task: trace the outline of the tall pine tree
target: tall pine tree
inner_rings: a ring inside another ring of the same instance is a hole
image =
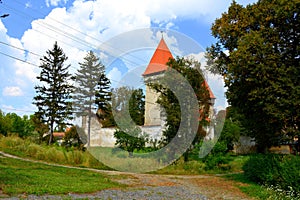
[[[77,113],[82,116],[88,116],[88,128],[87,145],[90,146],[90,129],[92,114],[93,109],[96,112],[98,117],[102,120],[105,118],[105,114],[108,113],[108,106],[110,99],[111,94],[110,89],[110,83],[109,79],[105,76],[105,66],[101,63],[99,58],[91,51],[89,51],[84,59],[84,63],[79,63],[80,67],[76,74],[76,94],[74,100],[74,106]]]
[[[102,121],[106,120],[110,112],[111,107],[110,104],[112,92],[111,94],[110,80],[107,77],[105,73],[105,66],[102,66],[101,70],[101,74],[99,78],[97,87],[96,88],[96,94],[95,92],[96,99],[95,103],[97,104],[98,108],[97,117]]]
[[[33,104],[37,106],[38,110],[36,114],[41,121],[45,123],[49,126],[50,133],[49,144],[53,143],[53,133],[55,126],[61,127],[67,125],[66,121],[72,118],[72,108],[71,95],[73,91],[73,87],[70,83],[71,75],[68,70],[70,66],[64,64],[68,59],[62,49],[57,44],[57,42],[55,42],[53,49],[46,52],[46,56],[41,57],[41,64],[40,66],[41,70],[40,75],[36,78],[40,81],[40,85],[34,86],[37,94],[34,98]]]

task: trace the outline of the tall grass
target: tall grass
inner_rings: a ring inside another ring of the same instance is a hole
[[[16,136],[0,137],[0,150],[16,155],[44,161],[49,162],[68,165],[101,169],[112,169],[104,165],[106,164],[118,170],[127,171],[142,171],[145,167],[144,163],[147,162],[150,167],[150,170],[143,170],[146,171],[152,171],[151,173],[164,174],[214,174],[236,172],[240,172],[244,163],[248,160],[248,156],[238,156],[224,155],[222,156],[218,155],[214,157],[214,159],[219,158],[225,159],[230,161],[226,166],[220,165],[208,170],[207,167],[208,163],[198,158],[198,160],[191,158],[190,161],[186,162],[181,158],[171,165],[165,166],[165,164],[161,163],[156,159],[152,159],[142,158],[142,155],[136,154],[138,155],[128,159],[128,152],[115,152],[113,148],[107,148],[103,147],[91,148],[85,152],[79,150],[73,149],[68,150],[62,147],[55,145],[50,146],[43,144],[40,145],[33,142],[28,139],[22,139]],[[160,170],[153,171],[151,170],[152,168]]]
[[[41,144],[41,145],[34,143],[27,139],[23,139],[16,136],[9,136],[5,137],[0,137],[0,150],[18,156],[31,158],[37,160],[53,163],[70,165],[74,166],[87,167],[99,169],[110,169],[101,163],[92,156],[89,152],[85,152],[75,149],[68,149],[54,145],[49,146]]]

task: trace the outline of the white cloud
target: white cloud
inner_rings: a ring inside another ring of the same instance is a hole
[[[119,85],[119,81],[121,80],[122,74],[119,70],[119,69],[115,67],[110,71],[108,72],[107,77],[108,78],[111,80],[111,84],[113,88],[114,88]]]
[[[69,58],[66,64],[72,63],[72,70],[77,67],[78,63],[82,61],[88,50],[98,50],[101,44],[119,34],[134,30],[141,28],[149,28],[152,22],[156,23],[158,26],[170,28],[176,26],[176,19],[195,19],[203,21],[208,24],[211,24],[215,18],[220,17],[222,12],[225,12],[230,4],[230,1],[210,0],[212,1],[200,0],[124,0],[95,0],[91,1],[75,0],[70,8],[54,8],[45,18],[35,20],[31,23],[32,28],[26,31],[20,41],[7,36],[7,30],[0,20],[0,40],[10,44],[22,48],[40,55],[38,56],[18,50],[7,48],[0,46],[0,51],[27,61],[36,65],[40,64],[40,57],[44,55],[48,49],[52,49],[54,43],[56,40]],[[0,83],[2,88],[13,83],[25,91],[23,87],[32,87],[36,80],[35,78],[39,71],[37,67],[18,61],[0,55],[1,57],[1,65],[0,72],[2,83]],[[45,0],[47,7],[65,5],[68,0]],[[109,73],[110,78],[118,81],[121,77],[121,73],[117,68],[113,68]],[[167,43],[175,52],[177,47],[177,38],[166,37]],[[142,38],[135,38],[131,41],[116,44],[112,47],[117,48],[122,50],[121,45],[133,43]],[[103,58],[107,58],[104,54],[97,52]],[[25,5],[30,10],[30,1]],[[148,42],[155,44],[153,38]],[[179,54],[183,53],[179,51],[174,53]],[[246,0],[239,0],[244,2]],[[249,3],[255,1],[251,0]]]
[[[98,49],[103,42],[119,34],[140,28],[149,28],[152,22],[162,23],[166,27],[170,27],[174,26],[173,20],[179,17],[184,18],[201,18],[210,21],[226,9],[231,2],[214,0],[213,1],[195,0],[142,0],[128,0],[124,1],[116,0],[97,0],[91,1],[75,0],[70,8],[55,8],[43,19],[34,20],[32,23],[32,29],[27,30],[24,34],[21,41],[26,49],[44,56],[47,50],[52,48],[55,40],[64,51],[69,58],[68,62],[72,64],[76,69],[78,62],[82,60],[86,51]],[[28,67],[26,71],[22,70],[19,63],[18,74],[23,74],[27,77],[33,80],[37,73],[37,69]],[[28,62],[40,65],[39,57],[29,54],[26,58]],[[67,2],[67,0],[46,0],[47,5],[51,5],[56,6]],[[172,48],[176,48],[176,39],[166,37],[167,42]],[[122,45],[126,44],[126,42],[114,44],[114,48],[122,49]],[[135,42],[139,38],[135,37],[133,41],[127,42],[127,44]],[[181,54],[180,50],[174,54]]]
[[[27,80],[31,80],[36,78],[34,77],[30,74],[32,70],[26,66],[28,65],[14,58],[17,58],[23,60],[25,56],[25,52],[19,49],[23,49],[23,45],[21,43],[19,39],[9,37],[6,33],[7,31],[5,27],[3,25],[1,21],[0,22],[0,39],[2,43],[0,45],[0,52],[2,53],[0,56],[1,63],[0,64],[1,68],[0,73],[1,83],[0,85],[2,89],[6,86],[14,84],[21,87],[22,88],[29,85],[25,83],[32,82]]]
[[[26,115],[28,116],[32,114],[36,111],[36,107],[32,104],[28,105],[28,106],[16,107],[12,105],[1,104],[0,107],[1,111],[5,112],[6,113],[13,113],[11,112],[18,114],[16,115],[22,116]]]
[[[25,5],[25,8],[31,8],[32,6],[31,2],[28,1]]]
[[[216,98],[215,107],[218,110],[225,109],[228,105],[225,95],[227,88],[225,88],[225,84],[222,76],[220,75],[213,74],[208,71],[205,69],[206,63],[205,53],[203,52],[201,52],[197,54],[191,54],[186,57],[192,58],[195,60],[196,60],[201,63],[201,69],[203,73],[204,77],[208,83],[210,87]]]
[[[8,86],[10,87],[5,87],[3,90],[2,95],[5,96],[22,96],[23,94],[23,93],[20,87],[16,86]]]
[[[53,6],[57,6],[61,3],[65,3],[64,4],[68,1],[66,0],[46,0],[46,3],[47,7]]]

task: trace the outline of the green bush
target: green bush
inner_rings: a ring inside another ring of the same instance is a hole
[[[38,154],[42,152],[44,150],[40,145],[33,143],[29,145],[28,146],[26,150],[27,155],[33,158],[36,158]]]
[[[207,148],[207,150],[211,150],[209,154],[200,160],[201,161],[205,164],[205,170],[217,170],[226,171],[231,169],[231,167],[229,163],[232,159],[226,152],[227,152],[227,145],[225,142],[219,141],[215,143],[214,141],[206,141],[201,148]],[[199,154],[199,149],[198,151],[198,156]]]
[[[232,167],[229,164],[230,161],[232,160],[230,156],[221,154],[210,154],[204,158],[203,161],[205,164],[205,170],[212,170],[217,169],[224,170],[228,170]]]
[[[84,160],[84,157],[82,152],[80,151],[71,151],[69,155],[71,156],[71,159],[68,160],[70,160],[75,164],[82,164]]]
[[[291,186],[295,191],[300,192],[300,168],[299,170],[300,162],[300,157],[291,155],[278,155],[269,154],[265,155],[255,155],[251,156],[249,160],[244,164],[243,168],[245,176],[250,180],[260,184],[275,185],[280,187],[283,189],[288,190]]]
[[[47,150],[46,151],[45,153],[46,161],[57,163],[65,164],[66,162],[66,160],[63,152],[59,150],[54,147],[52,147]]]
[[[24,144],[24,140],[17,136],[11,136],[7,137],[2,137],[1,140],[1,146],[5,148],[14,148],[20,145]]]

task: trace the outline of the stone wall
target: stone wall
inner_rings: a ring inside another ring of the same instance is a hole
[[[114,147],[115,145],[116,140],[114,137],[114,133],[117,129],[115,127],[109,128],[103,128],[96,118],[97,117],[92,117],[90,131],[90,145],[93,146],[110,147]],[[141,129],[143,133],[147,135],[150,139],[155,140],[155,139],[160,140],[161,137],[162,139],[162,130],[163,132],[162,126],[157,125],[159,126],[140,126]],[[84,132],[87,136],[88,130],[88,123],[84,116],[82,122],[82,127],[84,131]]]
[[[245,154],[254,153],[256,150],[256,144],[253,138],[246,136],[240,136],[239,141],[234,143],[234,148],[233,152],[237,154]]]

